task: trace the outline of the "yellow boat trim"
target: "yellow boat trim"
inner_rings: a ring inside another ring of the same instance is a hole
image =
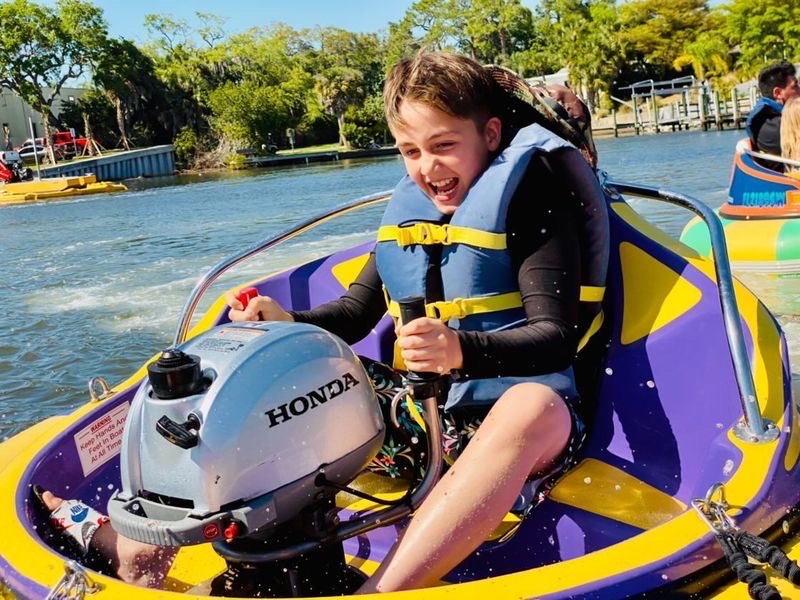
[[[622,242],[619,247],[619,252],[623,276],[623,293],[624,305],[620,340],[622,344],[630,344],[659,330],[687,312],[701,300],[702,294],[700,290],[680,275],[638,247],[628,242]],[[660,303],[651,302],[652,297],[664,297],[664,301]]]
[[[635,527],[646,530],[663,524],[676,517],[686,510],[687,506],[673,497],[613,466],[595,459],[589,458],[582,461],[559,480],[558,484],[552,490],[549,497],[558,502]]]
[[[345,290],[354,282],[368,260],[369,252],[355,257],[337,264],[332,267],[332,274]]]
[[[443,245],[460,244],[465,244],[476,247],[494,250],[503,250],[507,248],[506,234],[494,233],[475,229],[444,224],[422,222],[407,226],[381,226],[378,231],[377,242],[396,241],[399,246],[405,247],[413,244],[430,245],[439,244]]]

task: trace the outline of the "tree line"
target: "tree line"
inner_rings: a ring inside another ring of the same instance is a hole
[[[624,97],[623,88],[638,80],[659,80],[691,74],[723,91],[753,76],[765,64],[779,60],[797,61],[800,57],[800,0],[733,0],[712,6],[704,0],[541,0],[533,11],[516,0],[416,0],[398,22],[389,22],[382,32],[358,33],[328,26],[297,30],[282,23],[256,26],[246,32],[227,34],[224,17],[199,11],[192,22],[157,13],[145,16],[148,43],[138,46],[129,40],[110,37],[102,9],[85,0],[57,0],[53,6],[25,0],[0,2],[0,84],[14,91],[45,117],[46,139],[52,126],[75,127],[109,146],[130,147],[174,142],[179,160],[189,165],[202,159],[210,166],[222,163],[238,149],[287,145],[289,132],[299,146],[337,141],[346,147],[360,147],[388,139],[380,93],[385,72],[398,60],[424,48],[458,51],[485,63],[500,64],[530,78],[568,68],[569,82],[594,109],[610,107],[611,97]],[[57,119],[51,111],[63,85],[77,80],[91,89],[77,101],[64,103]]]

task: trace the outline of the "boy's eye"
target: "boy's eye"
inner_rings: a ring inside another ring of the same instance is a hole
[[[416,149],[407,149],[403,151],[403,155],[408,157],[412,157],[417,155],[419,151]]]
[[[442,149],[448,149],[452,147],[455,143],[451,141],[445,141],[437,144],[437,148]]]

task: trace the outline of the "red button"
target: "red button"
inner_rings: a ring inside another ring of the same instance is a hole
[[[240,532],[240,528],[236,522],[231,522],[225,529],[223,533],[225,538],[225,539],[229,541],[238,536]]]
[[[250,300],[258,295],[258,290],[254,287],[249,287],[240,290],[236,296],[239,301],[243,304],[243,308],[246,308]]]

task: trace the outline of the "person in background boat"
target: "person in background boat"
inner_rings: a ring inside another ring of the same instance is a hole
[[[786,174],[796,177],[800,177],[800,97],[789,98],[783,107],[780,130],[782,157],[793,161],[797,161],[798,165],[784,165]]]
[[[574,464],[585,437],[589,411],[577,393],[572,365],[579,340],[582,226],[581,205],[594,202],[605,208],[597,177],[576,148],[537,125],[505,133],[498,106],[504,95],[488,71],[470,58],[443,52],[421,52],[414,58],[400,61],[389,73],[384,90],[386,117],[408,171],[387,206],[377,244],[363,269],[343,297],[310,310],[289,312],[268,296],[255,296],[245,307],[232,292],[227,297],[231,321],[270,320],[313,323],[353,343],[367,335],[387,311],[387,301],[419,294],[445,308],[456,295],[468,314],[459,316],[457,330],[438,318],[426,317],[396,324],[397,344],[406,369],[450,375],[452,383],[444,410],[445,451],[454,462],[417,511],[391,552],[358,592],[403,590],[434,585],[487,538],[526,489],[534,504],[543,499],[558,477]],[[398,233],[406,223],[428,224],[420,229],[460,233],[451,245],[425,245],[423,237],[401,246]],[[110,548],[140,562],[147,558],[117,542]],[[384,454],[389,463],[398,456]]]
[[[751,142],[753,150],[769,154],[781,155],[781,116],[784,104],[791,98],[800,96],[800,86],[797,81],[795,66],[787,62],[779,62],[768,66],[761,70],[758,76],[758,85],[762,96],[750,112],[746,121],[746,130]],[[762,165],[776,171],[783,172],[783,163],[761,159],[755,159]]]

